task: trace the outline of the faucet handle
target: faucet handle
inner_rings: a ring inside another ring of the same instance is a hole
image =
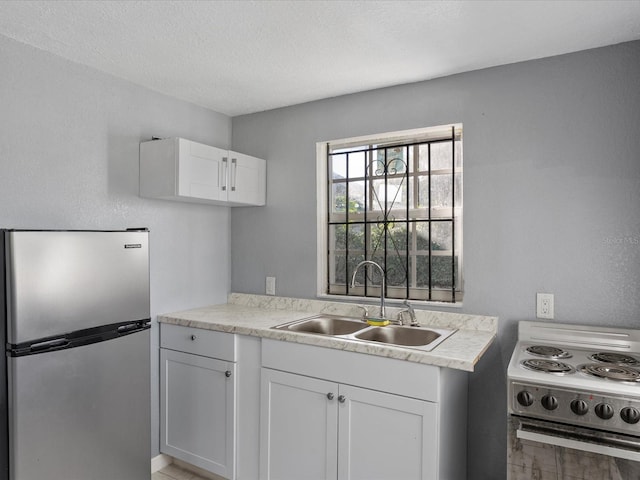
[[[416,318],[415,311],[413,307],[409,302],[408,299],[405,299],[404,304],[407,307],[401,311],[397,314],[401,317],[404,312],[408,313],[410,317],[411,322],[410,323],[411,326],[420,326],[420,325]]]
[[[357,307],[363,310],[362,317],[362,321],[366,321],[366,319],[368,316],[369,315],[368,310],[367,308],[361,305],[354,305]]]

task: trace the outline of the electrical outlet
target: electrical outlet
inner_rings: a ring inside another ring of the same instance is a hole
[[[554,295],[549,293],[537,293],[537,307],[536,311],[537,313],[537,318],[552,319],[554,318]]]
[[[267,296],[268,295],[275,295],[275,288],[276,278],[274,277],[266,277],[265,288]]]

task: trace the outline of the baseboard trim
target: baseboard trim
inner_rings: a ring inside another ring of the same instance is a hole
[[[173,457],[163,454],[159,454],[151,459],[151,473],[154,473],[169,465],[173,463]]]

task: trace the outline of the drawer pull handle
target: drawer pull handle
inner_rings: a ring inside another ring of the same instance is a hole
[[[333,400],[334,398],[334,394],[333,392],[329,392],[328,394],[327,392],[327,397],[329,400]]]
[[[231,377],[232,373],[231,371],[227,370],[226,372],[225,370],[225,375],[227,378]]]
[[[193,334],[190,337],[191,341],[195,341],[197,338],[197,336]]]
[[[347,398],[343,395],[339,395],[338,397],[338,401],[341,403],[345,403],[346,399]]]

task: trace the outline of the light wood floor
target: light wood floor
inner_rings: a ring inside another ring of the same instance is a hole
[[[189,471],[185,470],[174,464],[171,464],[156,472],[152,474],[152,480],[208,480]]]

